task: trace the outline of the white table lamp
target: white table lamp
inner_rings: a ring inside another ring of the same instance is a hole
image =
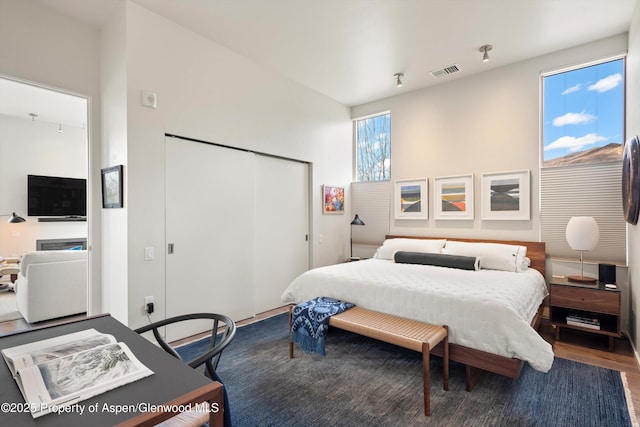
[[[568,276],[569,281],[587,283],[594,283],[598,280],[596,278],[583,276],[583,251],[587,251],[595,248],[599,239],[599,228],[593,217],[572,217],[567,224],[566,233],[566,238],[569,245],[572,249],[580,251],[581,276]]]

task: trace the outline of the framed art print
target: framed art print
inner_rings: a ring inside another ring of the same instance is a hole
[[[424,220],[428,219],[428,182],[427,178],[419,178],[421,179],[399,180],[395,181],[394,196],[394,203],[395,219],[417,219]]]
[[[102,204],[103,208],[123,208],[123,181],[122,177],[123,169],[123,165],[118,165],[111,167],[101,169],[102,193]]]
[[[434,213],[435,219],[445,219],[470,220],[474,218],[474,209],[473,174],[443,177],[438,177],[434,178]]]
[[[343,214],[345,209],[344,204],[344,187],[335,186],[329,185],[323,185],[323,213],[328,214]]]
[[[482,174],[482,220],[530,220],[530,170],[522,170],[520,171]]]

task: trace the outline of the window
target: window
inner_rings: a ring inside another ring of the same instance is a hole
[[[391,143],[390,132],[390,113],[382,114],[355,120],[356,182],[375,181],[386,181],[390,180],[390,147]]]
[[[595,163],[621,160],[624,132],[624,59],[615,60],[559,73],[543,77],[543,166],[556,166],[586,163]]]
[[[584,254],[586,259],[624,263],[626,259],[626,224],[622,213],[621,182],[622,150],[624,139],[624,96],[625,90],[624,57],[595,64],[542,76],[542,122],[540,187],[541,195],[540,215],[541,229],[541,239],[547,243],[547,253],[551,256],[576,259],[577,254],[569,247],[565,237],[566,226],[571,216],[593,216],[599,225],[600,237],[597,248]]]

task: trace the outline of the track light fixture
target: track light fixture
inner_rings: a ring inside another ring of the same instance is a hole
[[[479,50],[482,54],[483,53],[482,61],[484,62],[488,62],[489,61],[489,57],[488,52],[492,50],[493,46],[491,45],[484,45],[479,48]]]
[[[401,77],[404,77],[404,74],[402,73],[397,73],[393,75],[396,79],[396,83],[398,88],[402,87],[403,84],[401,80]]]

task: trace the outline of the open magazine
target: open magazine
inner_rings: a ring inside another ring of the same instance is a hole
[[[124,343],[117,342],[112,335],[104,334],[92,328],[78,332],[1,350],[1,352],[31,411],[33,417],[37,418],[61,407],[69,406],[110,390],[153,374],[151,370],[141,363]]]

